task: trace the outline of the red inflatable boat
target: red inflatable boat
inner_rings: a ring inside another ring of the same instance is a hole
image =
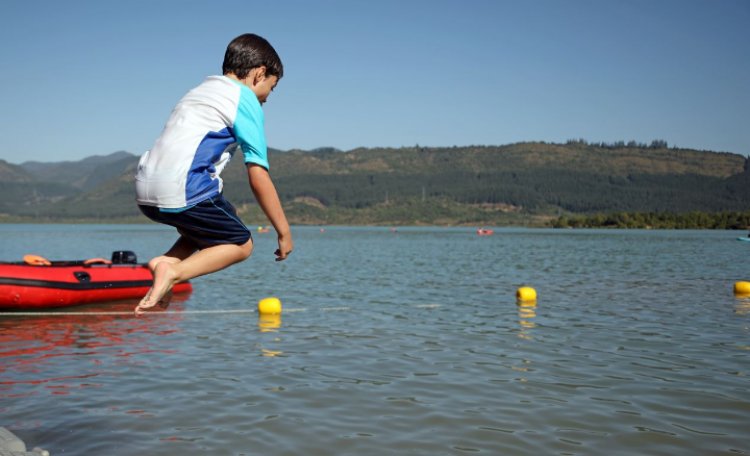
[[[96,302],[143,298],[152,284],[152,275],[146,264],[137,264],[135,255],[128,251],[113,252],[112,260],[98,258],[76,261],[50,261],[34,255],[26,255],[23,262],[0,262],[0,310],[30,310],[57,307],[63,307]],[[173,293],[183,293],[192,291],[192,285],[188,282],[176,284],[173,288]]]

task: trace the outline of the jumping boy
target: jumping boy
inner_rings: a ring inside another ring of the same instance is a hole
[[[222,196],[223,182],[220,175],[236,148],[243,153],[251,189],[258,203],[277,232],[278,248],[275,252],[277,262],[283,260],[294,250],[290,228],[269,172],[262,105],[283,75],[283,65],[274,48],[262,37],[252,34],[244,34],[231,41],[225,53],[222,76],[211,76],[184,96],[174,109],[164,129],[152,148],[140,158],[136,176],[136,200],[141,211],[152,220],[175,227],[180,236],[173,246],[163,255],[151,259],[148,264],[154,276],[152,287],[135,309],[136,315],[156,305],[169,293],[175,283],[217,271],[248,258],[252,252],[253,244],[249,229],[239,219],[233,206]]]

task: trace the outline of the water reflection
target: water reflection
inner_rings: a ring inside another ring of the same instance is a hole
[[[281,326],[281,314],[260,314],[258,320],[258,325],[260,332],[264,333],[267,332],[277,332]]]
[[[132,312],[137,300],[76,307],[70,310],[32,316],[0,315],[0,398],[30,396],[46,391],[51,394],[64,395],[75,389],[100,386],[95,378],[107,372],[108,365],[128,363],[134,356],[149,353],[173,354],[172,345],[161,342],[157,339],[180,332],[179,322],[183,319],[180,313],[187,296],[174,296],[169,312],[162,312],[157,318],[136,318]],[[70,366],[80,366],[74,372]],[[87,368],[80,369],[81,364]]]
[[[261,333],[279,333],[281,326],[281,314],[260,314],[258,318],[258,328]],[[260,348],[262,356],[270,357],[274,357],[282,355],[283,351],[269,349],[264,347],[261,344]],[[281,341],[281,337],[273,337],[270,341],[275,345]]]
[[[532,302],[524,302],[518,304],[518,311],[520,330],[518,336],[523,339],[532,340],[531,331],[529,331],[537,326],[533,319],[536,317],[535,307],[536,309],[536,303]]]
[[[734,312],[738,315],[746,315],[750,314],[750,297],[744,297],[736,299]]]

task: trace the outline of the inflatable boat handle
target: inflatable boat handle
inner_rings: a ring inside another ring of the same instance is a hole
[[[83,264],[86,265],[100,264],[111,265],[112,261],[102,258],[93,258],[85,260],[84,260]]]

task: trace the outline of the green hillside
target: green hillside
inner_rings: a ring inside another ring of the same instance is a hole
[[[92,156],[79,161],[69,161],[49,163],[30,161],[22,163],[20,167],[40,181],[70,185],[79,189],[88,190],[93,189],[111,179],[116,178],[122,173],[123,169],[134,161],[134,155],[123,151],[119,151],[105,156]]]
[[[750,178],[745,157],[737,154],[670,148],[660,141],[647,145],[631,143],[589,144],[584,141],[571,141],[567,145],[535,142],[496,146],[383,148],[357,149],[345,152],[329,149],[310,151],[269,151],[271,173],[292,223],[339,224],[387,224],[540,225],[562,216],[618,212],[667,212],[671,213],[737,211],[750,210]],[[37,220],[142,220],[133,201],[133,177],[137,156],[120,154],[92,167],[88,161],[88,171],[79,173],[76,182],[96,182],[92,185],[43,187],[31,168],[25,168],[36,180],[14,183],[12,197],[0,209],[7,219],[31,217]],[[248,223],[267,224],[249,189],[242,160],[238,155],[224,172],[225,193]],[[36,185],[39,197],[30,199],[27,190]],[[67,163],[67,172],[76,173],[76,167]],[[0,185],[12,185],[0,178]]]
[[[34,176],[30,174],[20,166],[11,164],[3,160],[0,160],[0,182],[6,183],[13,182],[30,182],[34,180]]]

